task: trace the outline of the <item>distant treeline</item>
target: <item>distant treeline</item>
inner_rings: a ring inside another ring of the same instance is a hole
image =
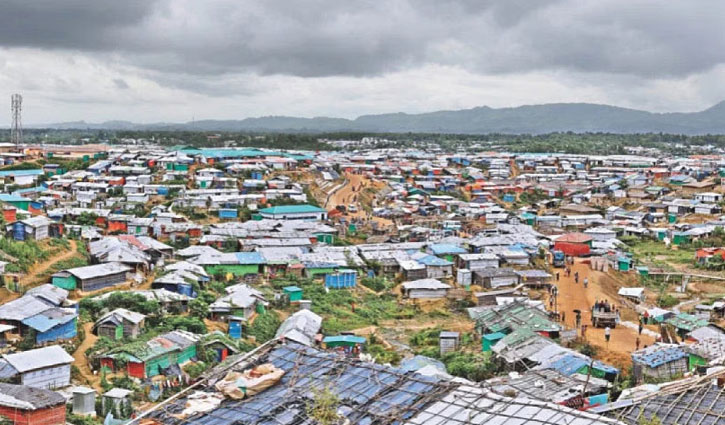
[[[706,135],[692,136],[677,134],[651,133],[637,134],[597,133],[577,133],[571,132],[534,135],[530,134],[493,134],[473,135],[416,133],[383,133],[377,134],[346,132],[325,134],[317,136],[331,140],[361,140],[366,137],[378,139],[371,146],[380,148],[409,146],[434,145],[446,149],[455,149],[479,144],[481,150],[490,150],[539,153],[548,152],[559,152],[577,154],[622,154],[627,152],[626,147],[655,148],[668,153],[689,153],[696,149],[709,145],[720,148],[725,148],[725,135]]]
[[[323,151],[337,149],[327,141],[341,140],[360,141],[366,137],[374,141],[365,147],[384,148],[417,147],[423,149],[437,147],[445,150],[470,149],[473,145],[478,150],[491,150],[517,152],[558,152],[578,154],[622,154],[632,147],[654,148],[671,154],[685,154],[700,150],[706,145],[725,149],[725,135],[708,135],[690,136],[678,134],[653,133],[635,134],[599,133],[579,133],[569,132],[542,134],[489,134],[473,135],[430,133],[381,133],[359,132],[301,133],[222,132],[155,130],[80,130],[28,129],[25,133],[25,140],[32,143],[44,142],[51,143],[120,143],[122,139],[144,139],[163,146],[173,146],[184,145],[198,147],[252,147],[278,149]],[[9,141],[9,130],[0,130],[0,140]]]

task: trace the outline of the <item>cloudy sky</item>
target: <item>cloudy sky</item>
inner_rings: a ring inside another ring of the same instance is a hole
[[[457,0],[293,0],[3,0],[0,22],[0,99],[7,99],[7,108],[0,108],[0,123],[9,121],[9,96],[16,92],[24,94],[24,123],[43,123],[79,120],[94,122],[117,119],[139,122],[188,121],[195,119],[239,119],[251,116],[276,115],[354,117],[363,114],[404,111],[415,112],[482,106],[502,107],[551,102],[596,102],[657,111],[697,111],[725,99],[725,3],[721,0]]]

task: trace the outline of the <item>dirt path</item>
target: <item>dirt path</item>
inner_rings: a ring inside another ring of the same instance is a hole
[[[359,205],[354,199],[356,195],[354,190],[361,186],[362,181],[366,180],[362,175],[350,173],[346,173],[346,182],[343,186],[330,196],[326,205],[330,209],[334,208],[339,205],[343,205],[346,207],[351,204]],[[356,217],[360,215],[361,211],[354,213],[347,212],[347,215]]]
[[[609,277],[604,273],[592,271],[588,264],[577,263],[572,266],[572,272],[570,277],[566,277],[563,269],[555,269],[554,273],[559,272],[561,277],[556,284],[559,290],[558,309],[565,314],[565,321],[567,326],[573,328],[575,324],[575,314],[573,310],[577,309],[582,312],[582,324],[587,324],[586,338],[589,343],[600,348],[599,353],[596,357],[619,367],[625,367],[631,364],[630,353],[636,349],[636,337],[640,337],[640,348],[655,342],[651,335],[644,334],[639,336],[637,330],[624,326],[619,326],[611,330],[611,339],[609,343],[605,342],[604,329],[591,328],[591,308],[596,300],[607,300],[611,303],[617,304],[617,299],[615,288],[603,287],[602,283]],[[617,305],[621,308],[621,317],[632,317],[632,312],[625,307]],[[589,278],[589,285],[585,290],[582,282],[584,277]],[[574,274],[578,270],[580,279],[578,285],[574,280]]]
[[[102,392],[102,389],[100,385],[100,376],[93,374],[88,363],[85,355],[85,351],[94,345],[98,337],[92,333],[93,322],[88,322],[83,324],[83,327],[85,338],[81,343],[73,354],[74,359],[74,364],[79,370],[82,377],[95,389]]]
[[[38,284],[37,279],[41,276],[51,267],[58,262],[67,260],[77,255],[77,245],[75,240],[69,240],[70,248],[61,252],[58,254],[39,264],[33,266],[29,273],[19,279],[18,283],[26,289],[30,289]],[[21,294],[17,294],[18,298]]]
[[[374,182],[362,175],[351,173],[346,173],[347,183],[330,196],[325,206],[328,210],[333,209],[340,205],[347,207],[352,204],[358,209],[353,213],[347,211],[346,216],[350,218],[367,218],[368,214],[360,203],[362,190],[367,187],[374,187],[379,190],[379,186]],[[373,215],[372,219],[381,225],[386,226],[391,225],[393,221],[380,217],[374,217]]]

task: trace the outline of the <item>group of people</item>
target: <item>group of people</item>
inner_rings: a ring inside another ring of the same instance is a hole
[[[594,306],[594,310],[597,310],[602,311],[608,313],[613,311],[614,310],[614,306],[610,304],[607,300],[603,300],[603,301],[596,300]]]

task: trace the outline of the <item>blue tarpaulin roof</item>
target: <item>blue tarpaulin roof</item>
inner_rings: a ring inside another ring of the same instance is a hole
[[[41,175],[44,173],[42,169],[32,169],[30,170],[14,170],[0,171],[0,177],[5,177],[26,176]]]
[[[0,201],[7,202],[18,202],[31,201],[31,199],[22,197],[20,196],[8,194],[0,194]]]
[[[260,253],[256,252],[239,252],[235,253],[239,264],[243,265],[248,264],[264,264],[267,262],[264,258]]]
[[[550,365],[550,368],[555,370],[565,375],[570,376],[574,374],[583,367],[587,366],[591,363],[591,359],[571,354],[563,356]],[[604,371],[606,373],[611,373],[618,374],[620,370],[595,360],[592,366],[596,369]]]
[[[415,260],[419,263],[428,266],[446,266],[453,265],[453,263],[447,260],[439,258],[433,255],[429,255]]]
[[[19,195],[25,193],[43,192],[43,191],[47,190],[47,188],[42,186],[38,186],[36,187],[26,188],[17,190],[13,192],[13,195]]]
[[[655,368],[667,363],[681,359],[689,355],[679,346],[661,346],[656,349],[650,350],[643,350],[643,352],[632,353],[632,359],[638,363],[642,363],[652,368]]]
[[[75,319],[76,315],[72,313],[50,314],[40,313],[40,314],[33,316],[22,321],[23,324],[32,328],[39,332],[45,332],[57,326],[71,321]]]
[[[417,355],[412,358],[403,360],[400,364],[400,368],[405,371],[414,372],[419,370],[427,366],[433,366],[440,370],[444,372],[446,371],[446,366],[441,362],[432,358],[420,355]]]
[[[453,244],[434,244],[429,246],[430,250],[436,255],[455,254],[462,254],[467,253],[467,250],[463,248]]]

